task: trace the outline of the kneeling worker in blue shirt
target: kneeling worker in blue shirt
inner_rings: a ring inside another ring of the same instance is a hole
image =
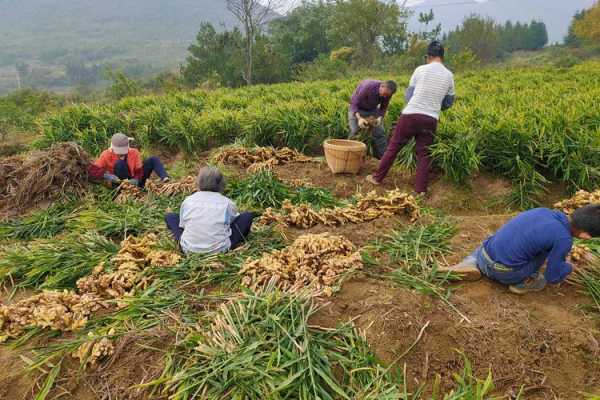
[[[600,236],[600,205],[590,205],[577,209],[570,217],[562,212],[545,208],[538,208],[521,213],[506,224],[459,264],[455,266],[440,268],[442,272],[452,272],[462,276],[468,280],[475,280],[484,275],[498,282],[509,285],[510,291],[519,294],[543,289],[547,283],[557,284],[565,280],[572,271],[572,266],[565,261],[573,246],[573,237],[585,240]],[[543,274],[539,271],[546,262],[546,268]]]

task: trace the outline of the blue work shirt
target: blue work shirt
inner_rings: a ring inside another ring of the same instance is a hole
[[[572,271],[572,266],[566,262],[566,258],[571,250],[573,243],[569,218],[563,212],[542,208],[537,208],[522,213],[511,220],[492,236],[484,242],[484,248],[492,260],[513,270],[514,274],[525,278],[532,275],[541,265],[539,260],[547,257],[547,264],[545,276],[548,283],[558,283],[564,280]]]

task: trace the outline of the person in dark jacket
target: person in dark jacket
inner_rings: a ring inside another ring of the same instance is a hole
[[[397,84],[393,81],[363,80],[357,87],[351,99],[348,116],[350,130],[349,139],[355,139],[360,129],[369,129],[373,138],[374,146],[374,155],[377,159],[381,159],[387,146],[387,139],[383,123],[383,120],[388,109],[390,101],[397,89]]]
[[[590,205],[577,209],[570,217],[562,212],[545,208],[537,208],[521,213],[506,224],[458,265],[440,268],[440,272],[453,272],[469,280],[475,280],[484,275],[493,280],[508,285],[511,292],[520,294],[543,289],[547,283],[557,284],[565,280],[574,268],[565,260],[573,247],[573,237],[584,240],[600,236],[600,205]],[[539,272],[546,263],[545,272]]]
[[[157,174],[162,182],[168,182],[170,178],[159,158],[155,156],[147,158],[142,162],[141,156],[138,150],[130,147],[129,142],[132,139],[121,133],[117,133],[111,137],[111,147],[103,152],[98,159],[94,161],[90,167],[89,174],[92,179],[103,180],[108,184],[112,186],[117,186],[123,181],[128,181],[133,184],[143,188],[147,180],[153,172]]]

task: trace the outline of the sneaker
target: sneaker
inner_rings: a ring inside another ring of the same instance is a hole
[[[371,175],[369,175],[364,179],[368,182],[374,185],[378,186],[382,183],[378,181]]]
[[[170,177],[166,176],[168,177],[166,177],[162,179],[162,183],[166,183],[170,182]]]
[[[519,294],[525,294],[531,292],[535,292],[540,291],[545,288],[546,284],[546,280],[542,274],[537,274],[533,276],[518,284],[509,285],[509,289],[512,293]]]
[[[438,267],[438,272],[445,273],[451,273],[459,276],[461,280],[468,281],[476,281],[481,279],[482,275],[478,267],[474,263],[464,262],[451,266],[442,266]]]

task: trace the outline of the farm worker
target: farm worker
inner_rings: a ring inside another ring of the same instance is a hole
[[[165,216],[165,222],[184,252],[188,254],[193,253],[215,253],[226,252],[239,246],[249,235],[255,214],[250,212],[238,213],[234,202],[222,194],[225,188],[225,178],[217,168],[211,167],[205,167],[200,170],[197,183],[199,191],[187,197],[183,202],[180,209],[180,214],[170,213]]]
[[[431,162],[429,149],[433,142],[438,123],[440,112],[449,108],[453,105],[455,96],[455,87],[453,75],[443,64],[445,51],[443,45],[438,41],[434,41],[429,44],[427,51],[427,64],[417,68],[412,75],[405,97],[407,104],[402,113],[382,159],[373,175],[366,176],[367,181],[378,186],[384,180],[393,164],[399,151],[414,136],[416,143],[416,150],[417,166],[415,191],[419,194],[423,194],[427,192],[429,170]]]
[[[572,271],[572,266],[565,261],[573,246],[573,237],[585,240],[600,236],[600,204],[579,208],[570,217],[562,212],[545,208],[538,208],[521,213],[506,224],[459,264],[449,267],[440,268],[440,272],[453,272],[468,280],[477,280],[482,274],[493,280],[508,285],[511,292],[522,294],[543,289],[547,283],[557,284],[565,280]],[[540,269],[546,263],[545,271],[541,274]]]
[[[149,157],[142,162],[140,154],[138,150],[130,147],[130,138],[122,133],[117,133],[111,137],[111,147],[101,153],[100,157],[93,163],[90,169],[90,177],[95,178],[102,179],[109,184],[113,185],[118,185],[122,181],[126,180],[135,185],[140,187],[144,187],[147,180],[154,171],[159,176],[162,182],[169,182],[169,177],[161,161],[155,156]]]
[[[384,128],[383,121],[391,99],[397,89],[397,84],[393,81],[363,80],[357,87],[351,99],[348,116],[350,130],[349,139],[353,139],[357,136],[359,129],[369,129],[373,138],[374,144],[374,154],[377,159],[381,159],[385,151],[387,144],[387,139]]]

